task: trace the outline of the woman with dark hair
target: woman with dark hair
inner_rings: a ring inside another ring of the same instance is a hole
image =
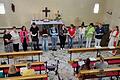
[[[68,29],[68,47],[71,48],[73,47],[74,40],[76,33],[76,29],[74,25],[72,23],[71,25]]]
[[[34,23],[33,22],[30,29],[32,42],[33,44],[34,50],[39,50],[39,37],[38,39],[39,34],[39,30],[38,26]]]
[[[60,45],[61,50],[64,49],[65,45],[66,38],[67,30],[65,26],[66,25],[62,25],[59,30],[59,33]]]
[[[5,52],[12,52],[13,50],[12,37],[9,31],[7,30],[5,30],[4,33],[3,37],[4,43]]]
[[[108,46],[112,46],[116,47],[119,39],[119,27],[117,26],[116,25],[110,34],[109,40],[110,39]],[[117,54],[116,53],[116,50],[112,52],[113,55]]]
[[[86,48],[90,48],[92,39],[94,34],[95,30],[93,23],[89,23],[91,24],[87,27],[85,35],[86,37]]]
[[[82,70],[88,70],[92,69],[92,68],[90,64],[90,59],[88,57],[84,62],[84,64],[78,68],[77,73],[81,72],[79,71]],[[77,75],[81,76],[80,80],[84,80],[82,76],[79,74]]]
[[[15,26],[13,26],[12,31],[10,33],[12,36],[13,43],[13,47],[14,51],[18,52],[19,50],[19,46],[20,40],[19,33],[17,31]]]
[[[81,66],[81,70],[90,70],[91,68],[90,63],[90,59],[88,57],[84,62],[86,63]]]
[[[27,49],[29,42],[29,35],[28,31],[27,31],[25,26],[22,26],[20,33],[20,38],[23,48],[24,51],[27,51]]]

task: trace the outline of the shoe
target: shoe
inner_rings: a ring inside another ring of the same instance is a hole
[[[63,50],[61,47],[60,50]]]
[[[54,51],[57,51],[57,49],[54,49]]]

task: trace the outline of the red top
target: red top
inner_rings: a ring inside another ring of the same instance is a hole
[[[68,32],[71,38],[74,34],[75,34],[76,30],[75,28],[70,28],[69,27]]]

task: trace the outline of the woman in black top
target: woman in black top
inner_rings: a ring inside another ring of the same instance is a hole
[[[33,23],[30,29],[32,41],[34,49],[35,50],[39,50],[39,40],[38,36],[39,32],[39,28],[37,27],[35,23]]]
[[[60,45],[61,50],[64,49],[65,45],[66,38],[67,30],[65,27],[65,25],[62,25],[59,30],[59,33]]]
[[[13,50],[12,37],[9,31],[7,30],[5,30],[4,33],[3,37],[4,43],[5,52],[12,52]]]

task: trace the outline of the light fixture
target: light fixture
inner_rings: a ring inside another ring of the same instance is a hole
[[[0,14],[5,14],[5,10],[4,3],[0,3]]]
[[[99,13],[99,3],[95,3],[94,9],[94,13],[97,14]]]

